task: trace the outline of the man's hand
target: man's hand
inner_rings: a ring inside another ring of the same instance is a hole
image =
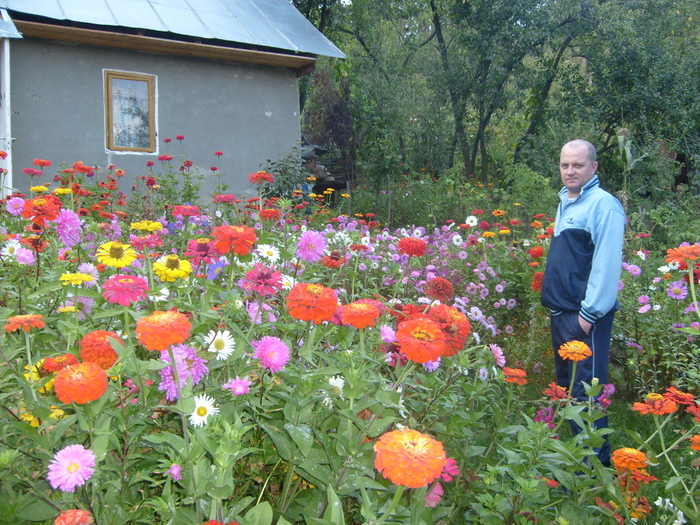
[[[589,322],[579,315],[578,319],[581,329],[588,335],[593,325]]]

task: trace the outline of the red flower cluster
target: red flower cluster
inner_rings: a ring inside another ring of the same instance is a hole
[[[454,295],[454,288],[452,283],[447,279],[440,277],[435,277],[435,278],[428,280],[423,289],[423,291],[427,296],[445,303],[451,300]]]
[[[407,255],[410,257],[419,257],[425,254],[427,250],[427,244],[424,240],[412,237],[405,237],[400,239],[398,243],[398,247],[399,253]]]
[[[252,252],[254,245],[257,241],[255,230],[252,228],[244,226],[234,226],[224,225],[213,228],[214,245],[221,254],[225,254],[232,251],[237,255],[244,256]]]
[[[260,185],[266,182],[272,184],[274,181],[274,176],[271,174],[264,171],[252,172],[249,177],[249,181],[254,184],[258,184]]]
[[[531,285],[531,289],[536,292],[541,292],[543,277],[544,279],[544,272],[534,272]]]
[[[37,197],[25,201],[22,213],[22,218],[29,219],[34,223],[42,227],[46,226],[46,222],[54,220],[59,216],[62,204],[59,198],[53,195],[48,195]]]

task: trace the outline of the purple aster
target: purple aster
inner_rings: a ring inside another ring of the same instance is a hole
[[[638,313],[642,313],[642,314],[647,312],[651,309],[651,305],[649,304],[647,304],[642,306],[638,309]]]
[[[56,231],[58,236],[61,241],[67,248],[71,248],[80,242],[80,237],[83,224],[78,214],[72,210],[63,208],[60,212],[58,218],[55,219]]]
[[[36,262],[36,258],[33,251],[29,249],[25,248],[17,248],[15,255],[16,261],[21,264],[28,265],[34,265]]]
[[[684,281],[677,281],[670,284],[666,290],[669,297],[674,299],[681,300],[687,297],[688,291]]]
[[[207,280],[215,280],[219,277],[227,263],[223,259],[213,263],[209,265],[207,273]]]
[[[165,350],[161,352],[161,360],[170,365],[160,370],[161,382],[158,389],[164,391],[166,399],[172,401],[178,399],[180,391],[185,386],[187,378],[190,378],[193,386],[197,385],[206,375],[209,371],[206,365],[207,361],[199,356],[195,348],[180,344],[171,347],[175,362],[180,385],[178,386],[175,381],[174,371],[169,351]]]
[[[441,363],[441,359],[439,356],[436,360],[423,363],[423,367],[426,371],[433,372],[438,369]]]
[[[640,305],[644,305],[648,303],[649,303],[650,298],[646,295],[642,295],[637,298]]]
[[[248,377],[241,378],[237,375],[235,379],[231,379],[222,385],[222,388],[225,389],[231,390],[232,393],[237,396],[248,393],[250,391],[250,387],[252,383]]]
[[[24,208],[24,199],[17,197],[13,197],[8,200],[6,204],[6,209],[11,215],[16,216],[20,216]]]
[[[698,308],[698,303],[691,303],[684,311],[684,313],[688,314],[696,312],[700,312],[700,308]]]
[[[322,259],[326,246],[325,236],[320,232],[310,230],[301,234],[300,238],[298,242],[296,255],[301,259],[310,262],[317,262]]]
[[[395,330],[390,326],[385,324],[380,326],[380,334],[382,342],[388,344],[397,342]]]
[[[83,296],[71,296],[59,306],[59,312],[62,308],[71,307],[75,307],[77,310],[77,319],[82,321],[86,319],[86,315],[90,315],[92,312],[92,308],[95,302],[95,300],[91,298]]]
[[[641,273],[641,269],[639,266],[635,265],[628,265],[624,268],[632,275],[635,276],[639,276]]]
[[[251,323],[258,325],[262,324],[264,322],[275,323],[277,319],[273,312],[273,310],[271,306],[265,303],[260,304],[252,301],[250,302],[246,301],[245,307],[250,319]]]

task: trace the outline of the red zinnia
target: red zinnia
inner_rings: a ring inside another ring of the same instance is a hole
[[[254,228],[242,226],[231,226],[225,225],[216,227],[212,231],[214,239],[214,245],[219,252],[223,254],[229,253],[233,249],[234,253],[240,256],[245,256],[251,252],[257,239]]]
[[[340,254],[341,253],[335,250],[328,255],[321,258],[321,263],[328,268],[334,269],[338,269],[346,262],[346,258]]]
[[[166,350],[170,345],[183,343],[190,336],[191,324],[184,313],[169,311],[155,311],[150,315],[143,318],[137,321],[135,333],[140,343],[149,350],[158,351]]]
[[[37,197],[25,201],[23,210],[21,214],[24,219],[29,219],[34,223],[44,227],[47,221],[55,220],[59,215],[62,204],[59,198],[53,195],[45,195],[47,196]]]
[[[398,243],[398,249],[401,254],[405,254],[411,257],[419,257],[425,254],[427,250],[427,244],[424,240],[412,237],[405,237],[400,239]]]
[[[261,184],[264,182],[273,183],[274,179],[273,175],[264,171],[252,172],[249,177],[249,181],[254,184]]]
[[[176,205],[173,209],[173,215],[179,215],[184,217],[195,216],[202,214],[199,206],[193,205]]]
[[[338,307],[338,302],[334,290],[317,284],[303,283],[297,283],[290,291],[286,299],[287,308],[290,316],[296,319],[304,321],[313,321],[316,325],[326,321],[331,321]]]
[[[253,269],[246,273],[245,277],[241,281],[242,288],[246,290],[255,292],[264,297],[270,297],[275,295],[283,286],[283,280],[281,272],[266,268],[261,263],[256,263]]]
[[[54,387],[56,394],[61,402],[68,404],[74,402],[78,404],[85,404],[89,402],[100,398],[105,392],[107,388],[108,380],[106,372],[97,364],[89,362],[83,362],[63,368],[58,372],[54,381]]]
[[[433,320],[420,318],[418,319],[411,319],[400,324],[396,332],[396,336],[397,342],[400,346],[400,352],[405,355],[408,359],[418,363],[424,363],[436,360],[446,352],[447,346],[445,336],[438,325]]]
[[[541,292],[543,277],[544,279],[544,272],[535,272],[532,278],[531,289],[536,292]]]
[[[532,258],[537,259],[543,256],[544,254],[544,249],[540,246],[536,246],[527,251]]]
[[[44,359],[41,365],[44,371],[51,373],[56,372],[68,366],[73,365],[78,363],[77,359],[72,353],[67,353],[60,356],[53,358],[51,357]]]
[[[646,414],[663,415],[672,413],[677,411],[678,407],[674,401],[663,396],[657,393],[651,393],[646,396],[644,403],[636,402],[633,404],[632,409],[641,413],[642,414]]]
[[[455,355],[463,349],[471,332],[471,326],[467,317],[461,312],[452,306],[441,304],[430,308],[427,315],[430,319],[437,323],[445,336],[446,348],[443,354],[447,358]]]
[[[454,292],[453,284],[447,279],[440,277],[436,277],[429,280],[425,285],[423,290],[425,294],[434,299],[436,299],[444,303],[449,301],[453,298]]]
[[[96,330],[86,334],[81,341],[80,345],[81,347],[80,356],[84,361],[95,363],[103,369],[107,370],[112,367],[118,358],[117,352],[113,349],[111,340],[115,340],[122,346],[121,340],[117,334],[111,331]]]
[[[118,274],[111,277],[104,283],[103,297],[108,301],[123,306],[128,306],[135,302],[145,299],[149,290],[148,282],[142,277]]]
[[[559,400],[563,400],[568,398],[568,393],[567,389],[558,385],[554,382],[551,382],[548,386],[543,392],[551,401]]]

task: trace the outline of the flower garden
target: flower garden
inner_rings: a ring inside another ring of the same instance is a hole
[[[551,211],[505,200],[490,209],[475,209],[435,227],[384,228],[371,213],[346,215],[325,205],[325,197],[295,192],[269,197],[275,174],[260,171],[249,176],[258,197],[242,201],[225,190],[200,200],[191,164],[173,170],[170,159],[161,159],[164,174],[143,176],[128,197],[120,191],[121,169],[95,169],[80,163],[51,172],[51,162],[40,159],[26,172],[33,180],[30,195],[13,194],[2,201],[0,335],[0,522],[74,524],[344,524],[697,523],[700,518],[700,365],[697,341],[700,325],[696,288],[700,274],[700,243],[648,250],[645,232],[629,232],[614,336],[611,384],[587,384],[587,402],[572,400],[553,380],[547,313],[539,304],[538,292],[551,233]],[[595,429],[595,420],[610,414],[614,465],[604,468],[593,453],[607,431]],[[591,352],[584,344],[560,348],[561,357],[577,361]],[[572,437],[569,421],[584,428]]]

